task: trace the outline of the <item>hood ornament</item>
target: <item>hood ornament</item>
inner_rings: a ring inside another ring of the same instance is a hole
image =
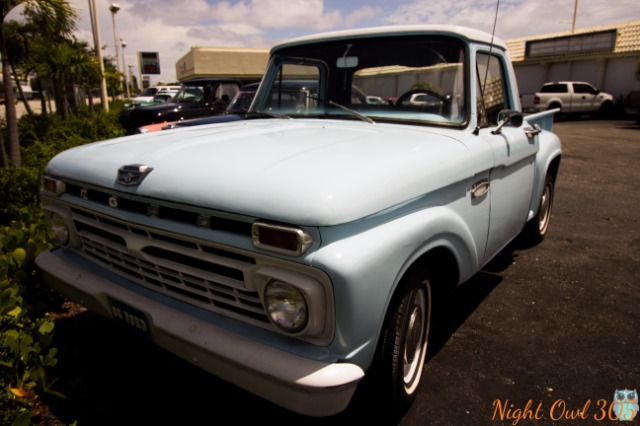
[[[117,182],[123,185],[128,186],[132,186],[139,185],[142,181],[154,168],[141,164],[133,164],[131,165],[126,165],[120,168],[118,172]]]

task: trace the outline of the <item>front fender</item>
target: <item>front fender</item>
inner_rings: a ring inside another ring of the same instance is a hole
[[[393,295],[403,275],[413,263],[430,250],[442,246],[452,253],[458,265],[459,282],[463,282],[477,271],[481,257],[472,233],[462,217],[449,207],[433,207],[400,217],[364,231],[346,236],[349,225],[321,228],[323,244],[313,258],[313,265],[329,274],[334,286],[336,309],[336,336],[331,349],[339,357],[367,369],[373,359],[379,335]],[[382,244],[386,249],[380,250]]]

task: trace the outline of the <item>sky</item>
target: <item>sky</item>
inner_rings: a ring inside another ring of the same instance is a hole
[[[119,48],[119,58],[122,66],[122,54],[124,49],[124,61],[135,76],[139,73],[138,52],[158,52],[162,74],[151,76],[151,84],[176,81],[175,63],[194,46],[269,48],[289,38],[329,31],[387,25],[418,24],[443,24],[464,25],[489,32],[493,30],[497,7],[496,35],[504,40],[571,30],[575,19],[575,30],[601,25],[621,23],[640,19],[640,3],[635,0],[405,0],[130,0],[69,0],[78,15],[76,37],[93,45],[89,3],[95,1],[103,54],[115,59],[114,22],[116,39],[120,46],[120,38],[126,43],[125,49]],[[115,3],[121,8],[114,16],[110,11],[110,5]]]

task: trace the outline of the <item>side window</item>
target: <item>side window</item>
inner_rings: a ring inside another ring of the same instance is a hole
[[[228,83],[224,83],[219,85],[218,90],[217,99],[221,99],[228,102],[235,96],[239,89],[238,84]]]
[[[505,85],[504,70],[501,59],[495,55],[490,56],[485,53],[477,53],[477,97],[476,102],[479,115],[479,123],[482,125],[493,125],[497,124],[498,113],[502,110],[511,108]]]
[[[585,85],[576,83],[575,85],[574,83],[574,92],[577,93],[589,93]]]
[[[567,84],[547,84],[542,87],[541,92],[542,93],[567,93],[569,92]]]
[[[292,64],[284,63],[280,68],[275,80],[272,84],[268,95],[263,99],[264,103],[264,108],[269,111],[290,114],[300,114],[304,115],[316,112],[318,105],[318,92],[320,84],[320,70],[318,66],[314,64],[301,64],[303,63]]]
[[[588,94],[596,94],[596,90],[591,86],[587,84],[575,83],[574,86],[574,91],[575,93]]]

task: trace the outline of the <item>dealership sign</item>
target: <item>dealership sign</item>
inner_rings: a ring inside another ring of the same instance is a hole
[[[141,74],[160,74],[160,67],[159,56],[158,52],[138,52]]]

